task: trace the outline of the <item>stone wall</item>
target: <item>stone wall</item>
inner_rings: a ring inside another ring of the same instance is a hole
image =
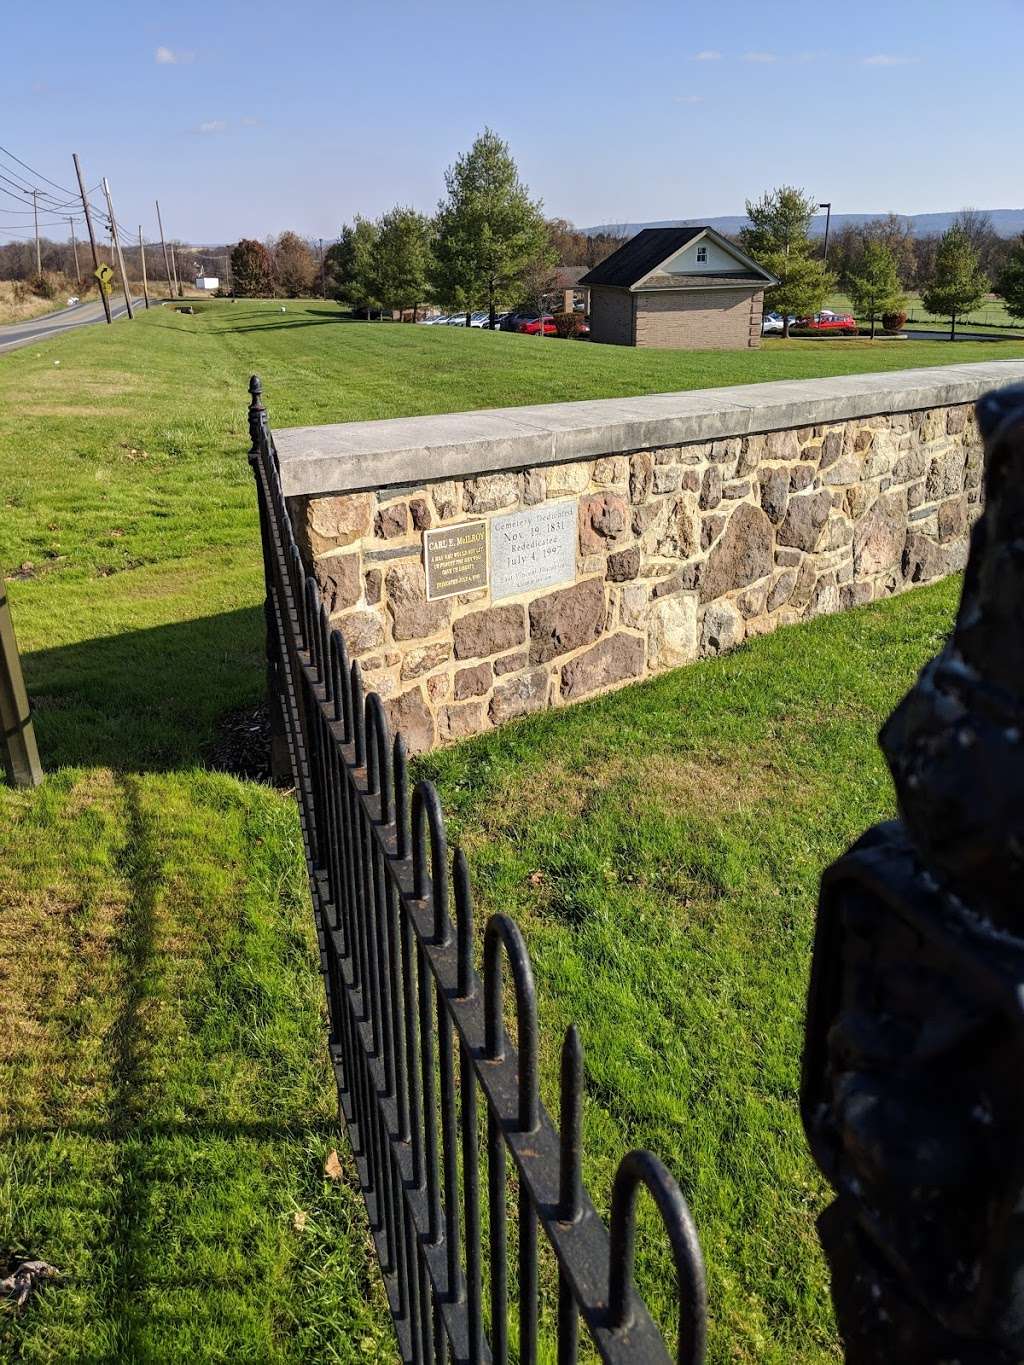
[[[334,620],[414,751],[471,735],[523,714],[566,704],[736,646],[781,625],[882,598],[963,567],[969,528],[980,507],[982,452],[971,403],[959,402],[707,440],[616,451],[557,463],[516,465],[490,472],[330,494],[299,494],[290,503],[296,529]],[[421,537],[426,529],[566,500],[573,502],[576,528],[576,577],[559,585],[492,603],[489,587],[438,601],[427,601]],[[293,459],[305,443],[278,439]],[[422,459],[426,469],[446,461]]]

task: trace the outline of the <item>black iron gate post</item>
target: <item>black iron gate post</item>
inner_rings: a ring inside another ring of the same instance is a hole
[[[810,1148],[837,1196],[818,1223],[832,1271],[834,1301],[849,1365],[1017,1365],[1024,1357],[1024,690],[1024,386],[986,395],[976,409],[986,443],[985,512],[975,526],[955,631],[881,730],[881,743],[896,786],[901,819],[874,827],[825,873],[822,881],[806,1027],[801,1110]]]
[[[553,1253],[558,1275],[557,1352],[560,1365],[576,1361],[580,1319],[605,1362],[668,1362],[663,1337],[632,1285],[636,1195],[641,1185],[649,1189],[666,1230],[675,1264],[680,1311],[675,1357],[678,1365],[703,1361],[706,1311],[703,1267],[695,1228],[681,1191],[665,1167],[648,1152],[626,1153],[614,1180],[609,1233],[580,1181],[583,1054],[574,1028],[564,1040],[559,1135],[539,1099],[536,993],[525,942],[511,918],[492,914],[482,934],[482,979],[475,968],[473,912],[466,861],[458,851],[450,867],[444,819],[435,787],[423,780],[410,792],[410,772],[400,734],[393,743],[380,697],[364,693],[359,663],[349,661],[343,636],[331,625],[315,579],[302,568],[257,376],[252,377],[249,417],[266,570],[269,686],[279,706],[302,829],[328,1005],[330,1045],[342,1117],[349,1136],[403,1360],[418,1365],[508,1363],[511,1318],[522,1365],[535,1365],[540,1347],[538,1243],[542,1235]],[[514,999],[515,1042],[506,1031],[503,977],[508,973]],[[518,1227],[513,1259],[506,1230],[510,1204]],[[477,1119],[482,1103],[487,1138],[481,1145]]]

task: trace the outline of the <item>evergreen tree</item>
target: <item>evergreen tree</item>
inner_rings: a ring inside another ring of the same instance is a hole
[[[382,216],[376,225],[376,238],[372,250],[371,270],[374,296],[387,307],[403,310],[412,308],[414,321],[418,304],[426,298],[431,262],[431,225],[427,218],[412,209],[397,206]]]
[[[347,304],[357,311],[365,310],[367,317],[380,302],[375,292],[374,253],[378,232],[377,224],[358,215],[352,225],[343,225],[339,241],[326,252],[325,262],[328,290],[338,303]]]
[[[487,129],[445,174],[446,196],[440,203],[436,219],[434,287],[439,300],[449,307],[468,312],[485,304],[493,321],[497,303],[516,293],[526,267],[552,248],[539,202],[531,200],[505,142]]]
[[[272,261],[267,248],[259,241],[252,239],[241,239],[232,250],[230,261],[233,294],[244,297],[266,297],[272,292]]]
[[[767,193],[758,201],[746,201],[746,212],[751,225],[740,233],[741,243],[747,252],[779,279],[779,284],[768,289],[769,304],[783,315],[783,335],[788,338],[791,315],[800,316],[818,311],[835,285],[835,279],[815,256],[808,234],[817,203],[803,191],[791,186],[782,186]]]
[[[897,264],[892,251],[880,240],[866,240],[858,263],[847,275],[846,283],[856,315],[870,319],[871,337],[875,337],[877,320],[884,312],[896,312],[902,308],[904,300],[900,292]]]
[[[1004,299],[1007,311],[1013,318],[1024,319],[1024,233],[1015,242],[1010,251],[1007,262],[998,279],[997,291]]]
[[[989,287],[989,282],[981,270],[977,253],[964,229],[955,224],[941,238],[936,254],[934,274],[926,289],[922,291],[922,302],[927,312],[951,317],[950,341],[955,339],[956,318],[969,313],[980,304]]]

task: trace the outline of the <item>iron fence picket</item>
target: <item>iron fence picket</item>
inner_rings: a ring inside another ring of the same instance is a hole
[[[303,571],[258,380],[250,380],[249,425],[265,561],[268,680],[297,799],[324,981],[340,1119],[349,1136],[402,1359],[420,1365],[509,1360],[508,1157],[512,1160],[517,1218],[515,1298],[518,1310],[518,1359],[525,1365],[537,1360],[539,1323],[538,1237],[542,1232],[554,1255],[558,1278],[557,1343],[559,1363],[576,1361],[581,1319],[604,1362],[667,1362],[662,1334],[632,1285],[636,1195],[641,1185],[649,1188],[673,1249],[679,1298],[678,1365],[699,1365],[704,1357],[706,1299],[699,1243],[685,1200],[666,1168],[646,1151],[625,1154],[614,1180],[610,1235],[580,1181],[583,1052],[574,1027],[563,1041],[559,1136],[539,1097],[536,988],[525,944],[513,920],[493,914],[484,927],[482,980],[473,964],[473,914],[466,858],[457,850],[451,868],[440,800],[430,782],[418,783],[409,802],[408,762],[401,735],[392,740],[381,698],[364,692],[361,671],[331,623],[314,576]],[[490,1340],[485,1332],[480,1157],[487,1166]],[[504,1024],[504,963],[513,982],[515,1043]],[[486,1115],[483,1151],[477,1125],[481,1096]],[[455,924],[449,914],[449,875],[454,888]]]

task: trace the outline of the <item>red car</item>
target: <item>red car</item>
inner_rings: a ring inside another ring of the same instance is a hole
[[[814,331],[831,332],[840,332],[850,334],[856,334],[858,326],[854,317],[850,314],[839,314],[826,310],[798,320],[796,325],[800,328]]]
[[[552,336],[557,335],[557,329],[552,315],[544,315],[543,320],[540,317],[535,317],[531,320],[520,323],[517,330],[522,334],[537,335],[540,331],[542,320],[544,336]]]

